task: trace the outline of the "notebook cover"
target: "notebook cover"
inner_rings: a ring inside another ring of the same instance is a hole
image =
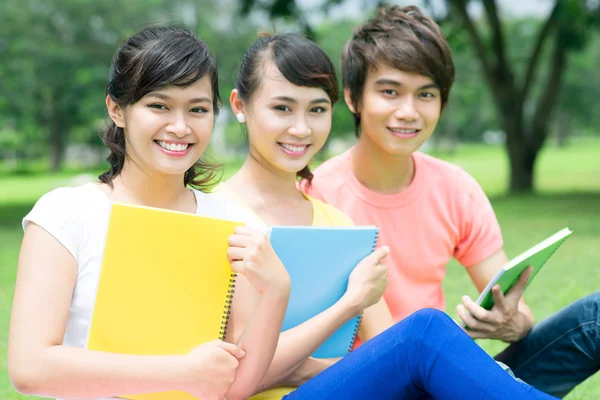
[[[379,230],[375,227],[301,227],[277,226],[270,229],[270,240],[275,251],[289,273],[292,283],[289,303],[282,327],[282,331],[290,329],[306,321],[330,307],[338,301],[346,291],[349,275],[357,264],[374,250]],[[346,323],[319,347],[311,356],[319,358],[341,357],[348,354],[354,342],[360,320],[359,316]]]
[[[234,276],[226,257],[227,239],[240,223],[209,218],[196,215],[138,206],[115,204],[112,206],[102,267],[88,342],[87,349],[118,353],[145,355],[167,355],[186,354],[195,347],[203,343],[224,337],[231,298]],[[183,391],[120,396],[124,398],[146,400],[190,400],[195,398]]]
[[[552,236],[539,243],[513,259],[506,264],[503,268],[490,282],[482,292],[477,301],[480,306],[488,310],[493,309],[494,301],[491,289],[495,284],[499,284],[503,293],[506,293],[511,287],[515,285],[520,275],[527,267],[532,266],[534,269],[525,287],[526,288],[541,269],[546,262],[562,244],[572,233],[567,227]]]

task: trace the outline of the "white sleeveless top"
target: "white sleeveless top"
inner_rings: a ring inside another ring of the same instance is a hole
[[[104,192],[93,182],[77,187],[64,187],[56,189],[42,196],[23,220],[22,224],[25,231],[29,222],[33,222],[48,232],[72,254],[77,263],[77,276],[63,342],[64,346],[86,348],[101,267],[109,219],[111,202]],[[196,214],[214,218],[244,222],[248,225],[259,228],[263,226],[252,214],[233,202],[192,189],[195,195],[197,203]]]

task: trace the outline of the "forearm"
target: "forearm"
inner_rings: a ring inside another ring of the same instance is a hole
[[[318,358],[308,357],[285,379],[281,383],[282,386],[291,386],[296,387],[300,386],[316,376],[340,360],[343,357],[322,359]]]
[[[236,374],[236,378],[226,397],[228,400],[245,399],[258,391],[259,385],[271,363],[277,347],[282,324],[289,298],[289,291],[280,290],[272,293],[266,292],[262,294],[258,305],[252,317],[246,325],[237,343],[238,346],[246,351],[246,356],[241,359]]]
[[[317,349],[323,343],[345,323],[359,314],[359,310],[342,299],[331,307],[307,321],[281,334],[274,358],[260,386],[261,390],[273,387],[286,382],[299,366],[309,358]]]
[[[182,378],[185,367],[184,356],[139,356],[99,352],[59,345],[42,350],[36,355],[23,360],[9,364],[9,374],[15,388],[22,393],[49,397],[72,398],[112,397],[126,394],[181,390],[184,385]]]

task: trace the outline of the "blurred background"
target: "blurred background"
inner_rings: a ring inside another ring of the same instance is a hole
[[[456,66],[456,82],[436,132],[422,150],[462,166],[479,181],[493,203],[502,227],[509,256],[516,255],[567,225],[575,232],[530,287],[526,295],[538,321],[580,297],[600,289],[596,275],[600,265],[600,35],[600,0],[424,0],[387,2],[402,5],[417,5],[437,20],[450,43]],[[129,35],[146,25],[176,25],[195,30],[209,45],[218,59],[221,94],[226,101],[216,125],[210,150],[211,157],[225,163],[224,178],[232,174],[242,164],[248,145],[227,103],[241,57],[260,31],[304,32],[324,48],[338,66],[341,50],[356,25],[374,12],[379,2],[372,0],[219,0],[102,0],[9,0],[0,2],[0,399],[24,399],[12,389],[5,370],[6,342],[21,234],[20,221],[42,194],[58,186],[81,184],[93,180],[108,167],[99,135],[106,125],[105,94],[108,66],[119,44]],[[332,134],[315,164],[350,147],[354,142],[353,121],[344,103],[336,105]],[[465,271],[454,262],[449,265],[445,287],[449,312],[452,316],[462,294],[477,295]],[[571,400],[600,398],[600,376],[595,376],[566,397]],[[502,349],[503,343],[484,341],[479,343],[492,354]]]

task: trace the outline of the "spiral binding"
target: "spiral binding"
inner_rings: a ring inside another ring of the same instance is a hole
[[[356,324],[354,328],[351,342],[348,349],[347,354],[350,353],[355,344],[356,338],[362,318],[362,313],[358,316]],[[377,227],[376,231],[372,250],[373,251],[376,249],[379,236],[379,230]]]
[[[227,294],[224,307],[220,329],[219,334],[219,340],[225,340],[226,335],[227,331],[227,327],[230,314],[232,301],[235,290],[235,285],[237,274],[233,273],[232,272],[229,282]]]

